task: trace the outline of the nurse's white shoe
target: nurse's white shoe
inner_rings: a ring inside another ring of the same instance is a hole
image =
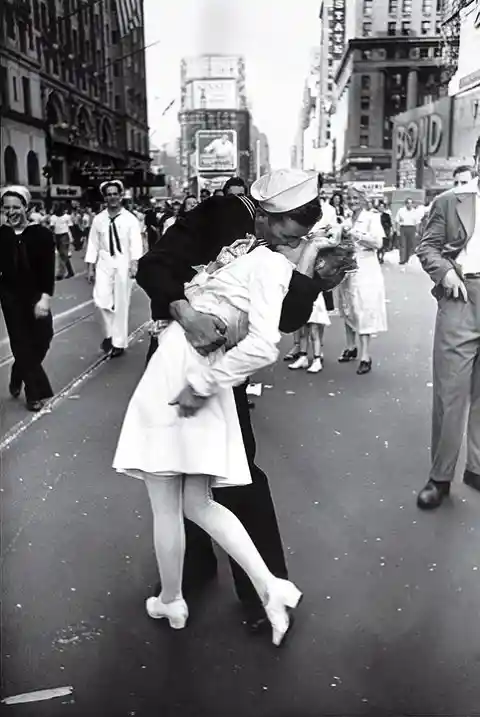
[[[309,364],[308,356],[302,355],[293,363],[288,366],[289,369],[293,370],[304,369],[308,368]]]
[[[280,579],[276,579],[268,589],[264,604],[264,608],[272,628],[272,643],[276,646],[280,646],[284,640],[292,624],[289,612],[298,606],[303,596],[300,590],[291,581]]]
[[[307,370],[307,372],[315,374],[321,372],[323,368],[323,366],[321,358],[317,357],[318,358],[315,358],[310,366]]]
[[[183,629],[186,625],[188,617],[188,607],[185,601],[181,598],[167,604],[163,603],[159,597],[151,597],[146,600],[146,609],[149,616],[154,619],[160,619],[164,618],[168,619],[171,628],[176,629]]]

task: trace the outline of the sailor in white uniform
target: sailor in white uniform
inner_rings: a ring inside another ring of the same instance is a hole
[[[102,343],[102,349],[113,357],[122,355],[128,343],[128,319],[132,285],[137,272],[138,261],[144,252],[140,226],[136,217],[122,206],[124,191],[123,184],[118,179],[101,183],[100,190],[106,201],[106,209],[95,216],[89,233],[88,244],[85,260],[88,267],[88,279],[94,281],[93,300],[100,312],[105,337]]]

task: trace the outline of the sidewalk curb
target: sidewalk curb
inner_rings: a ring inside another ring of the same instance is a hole
[[[14,425],[5,435],[0,443],[0,455],[6,451],[29,427],[46,415],[51,413],[76,389],[93,375],[109,358],[109,354],[105,354],[95,361],[80,374],[66,385],[63,389],[45,404],[41,411],[27,416],[24,420]],[[149,322],[147,321],[142,324],[129,335],[128,340],[128,346],[133,345],[144,332]]]

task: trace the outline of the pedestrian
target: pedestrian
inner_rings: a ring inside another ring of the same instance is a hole
[[[177,200],[174,200],[171,204],[171,208],[172,212],[170,216],[167,217],[163,223],[162,234],[165,234],[168,229],[175,223],[179,213],[181,207],[181,203]]]
[[[384,280],[376,251],[383,245],[384,235],[379,213],[366,210],[367,199],[364,192],[350,186],[348,193],[348,204],[352,214],[351,219],[346,219],[342,227],[342,232],[354,242],[358,270],[347,277],[338,289],[338,295],[340,314],[344,320],[346,333],[346,347],[339,359],[340,363],[350,362],[358,357],[357,336],[360,344],[360,363],[357,370],[358,375],[368,374],[372,368],[372,361],[370,349],[371,336],[387,330],[386,304]]]
[[[383,265],[385,253],[390,250],[391,246],[392,230],[393,226],[391,213],[388,209],[384,200],[380,200],[378,204],[378,210],[380,214],[380,221],[385,235],[383,241],[382,248],[378,250],[377,254],[380,263]]]
[[[453,175],[453,183],[454,187],[463,186],[468,184],[474,179],[475,175],[475,168],[468,165],[460,165],[454,170]]]
[[[400,265],[407,264],[412,256],[415,252],[416,234],[416,229],[418,222],[417,215],[417,211],[414,206],[411,198],[406,198],[404,206],[397,211],[396,222],[397,232],[399,236]]]
[[[337,222],[341,224],[345,216],[345,211],[343,197],[342,192],[337,191],[332,194],[331,200],[330,198],[330,203],[334,210],[337,218]]]
[[[178,211],[178,216],[183,218],[198,205],[198,201],[195,195],[189,193],[184,199]]]
[[[193,346],[207,354],[225,342],[222,324],[214,317],[194,311],[185,299],[184,284],[195,275],[194,266],[209,264],[223,247],[243,238],[254,230],[252,203],[241,197],[223,197],[213,197],[202,203],[182,221],[173,226],[163,240],[139,262],[138,282],[151,298],[152,316],[160,332],[173,316],[180,322]],[[234,388],[236,406],[252,479],[251,486],[214,492],[215,498],[235,513],[245,526],[272,573],[283,578],[288,577],[284,554],[266,474],[255,463],[256,446],[248,408],[246,384]],[[322,285],[294,271],[289,290],[283,304],[280,331],[291,333],[306,323]],[[187,521],[187,544],[184,585],[186,589],[201,585],[216,574],[216,558],[210,541],[203,532]],[[235,563],[231,562],[236,591],[245,611],[247,626],[256,631],[263,628],[266,618],[263,607],[247,576]],[[288,226],[290,233],[304,233],[308,230],[293,217]],[[153,334],[147,359],[154,355],[159,339]],[[299,171],[296,175],[301,188],[303,181],[307,187],[308,175]],[[270,233],[270,217],[263,223],[265,236]]]
[[[146,210],[144,220],[147,238],[147,242],[148,250],[150,250],[158,239],[159,237],[159,226],[158,213],[156,203],[156,199],[152,198],[150,201],[150,207]]]
[[[210,191],[206,188],[202,188],[200,192],[200,202],[206,201],[211,195]]]
[[[87,265],[87,277],[90,282],[94,281],[93,300],[100,312],[105,337],[102,343],[102,348],[105,353],[111,353],[112,359],[122,355],[128,343],[128,321],[132,284],[137,272],[138,261],[143,254],[143,246],[140,225],[136,217],[122,206],[124,187],[120,180],[110,180],[100,184],[100,190],[106,201],[106,208],[94,217],[90,231],[85,261]]]
[[[58,270],[56,279],[60,280],[73,277],[75,274],[71,261],[71,249],[73,242],[71,230],[73,224],[72,219],[65,206],[60,204],[55,208],[54,213],[50,219],[50,226],[54,234],[55,241],[58,257]]]
[[[155,545],[162,585],[161,595],[147,600],[147,613],[154,618],[168,617],[172,627],[183,628],[189,613],[182,593],[184,538],[183,514],[212,536],[247,573],[272,625],[272,641],[276,646],[281,643],[289,627],[288,608],[296,607],[301,595],[297,588],[280,574],[286,572],[282,555],[280,571],[273,571],[267,566],[239,519],[211,497],[211,486],[249,486],[252,479],[232,389],[246,380],[251,373],[274,362],[278,354],[279,324],[283,302],[292,278],[293,264],[282,254],[283,246],[297,246],[320,214],[315,182],[303,173],[283,172],[262,178],[252,187],[270,218],[270,248],[255,245],[255,237],[247,238],[254,250],[235,258],[235,245],[222,249],[217,260],[192,281],[185,294],[190,303],[189,309],[216,318],[218,329],[222,324],[227,343],[208,356],[201,355],[189,342],[181,317],[163,330],[158,346],[130,403],[123,426],[114,462],[116,470],[145,480],[154,514]],[[236,195],[228,208],[237,215],[237,230],[253,229],[255,209],[253,201]],[[274,508],[256,503],[255,508],[264,526]],[[225,204],[230,197],[209,200]]]
[[[31,197],[27,188],[22,186],[10,186],[0,191],[1,209],[6,221],[0,226],[0,301],[14,359],[9,384],[9,393],[16,399],[24,386],[27,410],[39,412],[46,401],[53,396],[52,387],[42,365],[50,346],[53,335],[53,325],[50,304],[54,290],[55,268],[55,247],[52,232],[44,226],[28,222],[27,215]]]
[[[223,194],[226,196],[230,194],[243,195],[247,195],[247,185],[241,177],[230,177],[226,182],[223,187]]]
[[[450,493],[466,427],[467,439],[467,456],[463,482],[480,492],[480,136],[475,148],[475,163],[478,176],[470,181],[438,196],[433,202],[417,254],[424,269],[436,284],[432,292],[438,302],[433,352],[433,396],[431,450],[431,468],[428,482],[417,497],[418,506],[423,509],[436,509]]]

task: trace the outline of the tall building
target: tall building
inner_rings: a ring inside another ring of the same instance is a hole
[[[117,0],[65,0],[61,3],[54,0],[5,0],[1,3],[0,24],[0,83],[2,98],[1,115],[2,183],[20,182],[29,185],[37,197],[49,182],[52,198],[71,198],[79,195],[82,170],[104,167],[121,170],[136,168],[142,172],[149,168],[149,158],[143,20],[143,2],[136,1],[140,12],[132,29],[120,33]]]
[[[292,150],[292,156],[291,160],[292,166],[306,170],[317,170],[319,142],[319,114],[320,92],[320,69],[321,51],[318,47],[311,50],[308,73],[304,83],[302,99],[302,104]]]
[[[180,156],[183,184],[194,191],[203,183],[207,183],[213,189],[221,186],[231,176],[238,174],[248,183],[251,174],[252,156],[250,131],[251,119],[247,103],[245,84],[245,63],[243,57],[218,54],[206,54],[182,59],[181,67],[181,105],[179,120],[181,129]]]
[[[393,117],[403,111],[434,101],[447,93],[447,87],[442,81],[442,52],[441,29],[445,0],[349,0],[345,4],[345,33],[346,49],[335,73],[336,95],[332,120],[335,162],[338,176],[344,180],[385,181],[391,178],[393,135]]]
[[[394,118],[394,136],[393,171],[396,184],[402,188],[425,189],[430,197],[452,186],[452,171],[459,165],[473,165],[472,153],[480,133],[480,5],[477,0],[454,0],[447,3],[442,24],[443,46],[443,79],[448,85],[449,95],[434,102],[403,112]]]
[[[319,15],[320,27],[319,86],[317,109],[318,121],[318,148],[323,149],[331,147],[331,120],[333,103],[335,98],[335,74],[345,49],[346,33],[346,0],[321,0]]]

